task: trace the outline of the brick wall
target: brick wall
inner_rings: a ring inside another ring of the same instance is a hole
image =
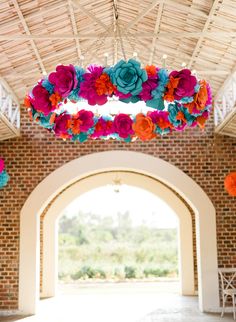
[[[216,207],[217,217],[217,241],[219,266],[231,267],[236,265],[236,205],[235,198],[228,196],[223,187],[224,176],[229,172],[236,169],[236,140],[229,137],[214,137],[213,132],[213,120],[209,121],[205,132],[195,129],[188,130],[183,133],[174,133],[162,138],[150,142],[144,143],[137,141],[133,143],[124,143],[108,141],[91,141],[81,144],[76,144],[72,142],[67,142],[54,138],[52,134],[41,128],[36,124],[31,124],[23,111],[22,113],[22,135],[18,138],[0,142],[0,155],[4,157],[11,179],[7,187],[0,191],[0,310],[17,309],[18,280],[19,240],[19,214],[22,207],[29,194],[41,180],[58,167],[71,160],[90,153],[112,150],[126,150],[137,151],[161,158],[175,165],[196,181],[206,192]]]

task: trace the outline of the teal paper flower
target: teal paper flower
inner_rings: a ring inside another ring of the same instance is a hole
[[[7,172],[5,171],[7,170],[3,170],[0,174],[0,188],[2,188],[7,185],[7,184],[9,180],[9,176]]]
[[[124,94],[131,94],[134,96],[139,94],[142,90],[142,84],[147,80],[148,76],[146,71],[142,69],[140,63],[133,59],[129,59],[128,62],[127,62],[123,60],[119,61],[113,68],[111,74],[112,83],[116,86],[118,91]]]

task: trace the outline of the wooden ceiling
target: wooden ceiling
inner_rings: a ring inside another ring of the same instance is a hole
[[[20,0],[0,0],[0,77],[4,79],[21,102],[25,94],[42,76],[54,70],[57,64],[81,64],[85,66],[91,63],[104,64],[106,58],[104,54],[108,53],[108,64],[114,64],[118,59],[132,57],[134,52],[138,53],[138,58],[144,65],[153,63],[157,65],[163,65],[163,55],[167,55],[166,66],[170,69],[181,69],[184,62],[188,68],[196,71],[199,78],[206,78],[211,84],[215,95],[228,76],[236,70],[236,0],[145,0],[141,1],[131,0]]]

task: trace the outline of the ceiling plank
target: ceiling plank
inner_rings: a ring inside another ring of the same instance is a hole
[[[30,37],[31,35],[30,31],[26,22],[23,15],[18,3],[17,0],[12,0],[17,13],[25,31],[28,36]],[[38,50],[33,39],[30,39],[30,42],[35,54],[42,72],[43,74],[47,74],[45,67],[41,58]]]
[[[199,38],[193,52],[192,57],[191,57],[189,62],[188,63],[188,68],[190,69],[192,66],[194,62],[194,61],[198,55],[203,41],[207,31],[214,16],[219,7],[222,2],[222,0],[214,0],[214,2],[212,6],[210,11],[203,28],[202,30],[202,34]]]

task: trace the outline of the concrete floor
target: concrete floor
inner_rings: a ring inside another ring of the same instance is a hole
[[[198,307],[197,297],[185,297],[178,295],[178,284],[173,283],[124,283],[86,284],[81,284],[76,287],[66,286],[60,286],[59,291],[59,295],[55,298],[41,300],[38,315],[29,317],[16,316],[6,317],[0,317],[0,322],[11,322],[15,321],[24,322],[226,322],[233,321],[232,315],[227,315],[222,319],[219,314],[203,314],[199,312]]]

